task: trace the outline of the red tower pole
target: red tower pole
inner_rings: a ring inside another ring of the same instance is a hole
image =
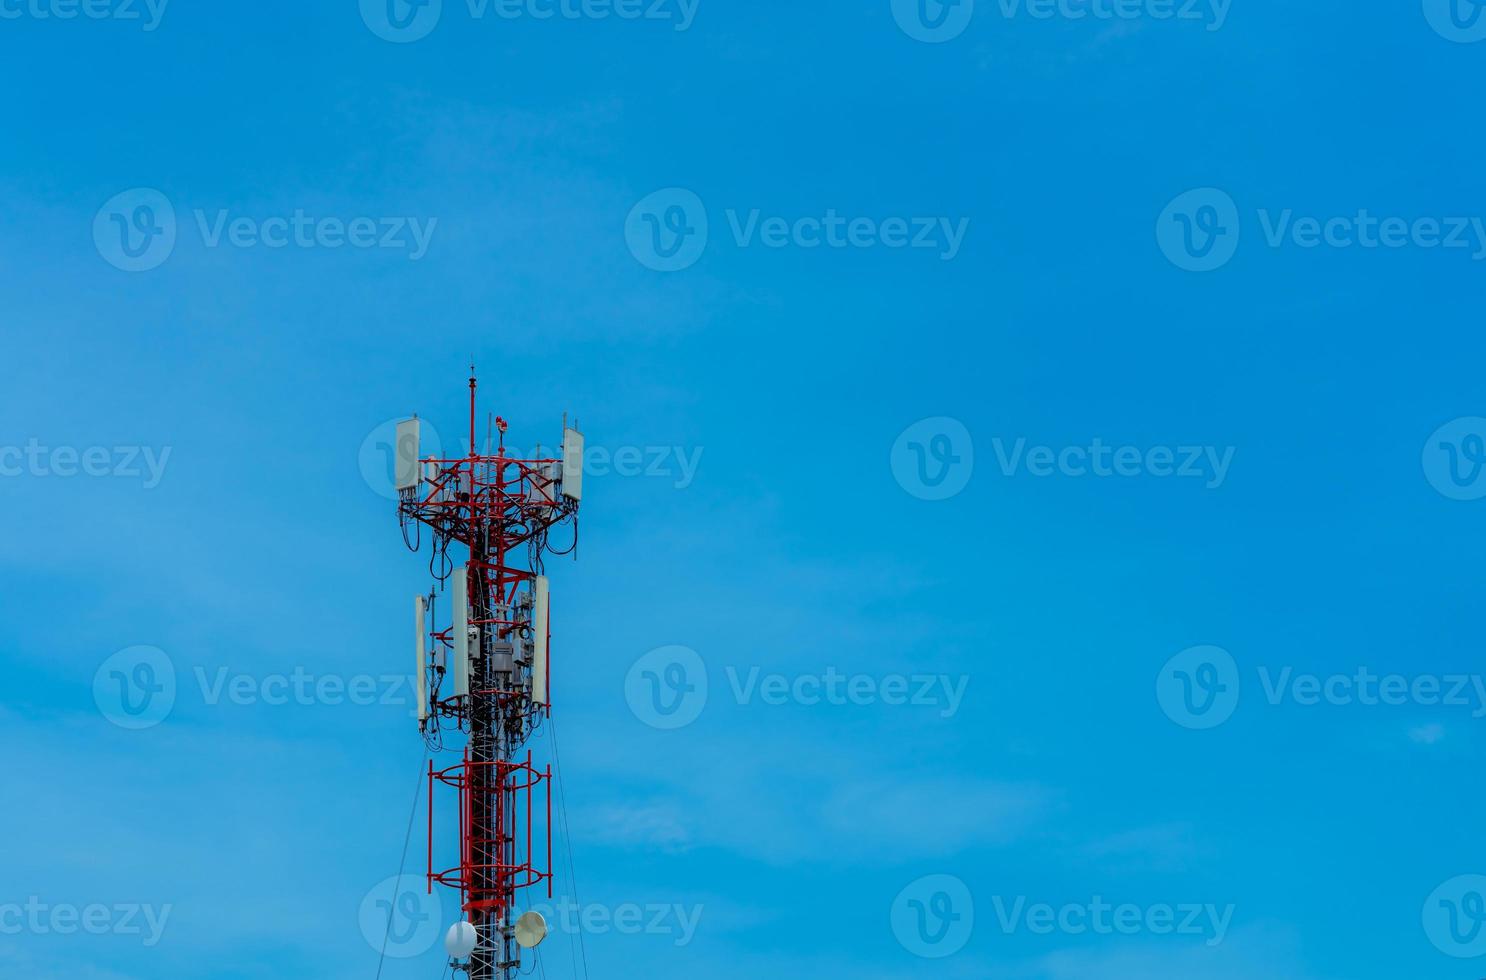
[[[453,628],[431,633],[437,654],[429,665],[429,716],[423,733],[436,748],[448,730],[467,734],[462,764],[441,772],[430,763],[429,880],[458,889],[465,912],[480,938],[466,968],[472,980],[516,977],[522,957],[514,939],[514,911],[519,890],[545,880],[552,896],[551,767],[537,771],[529,747],[523,764],[517,754],[542,723],[547,705],[534,701],[535,658],[549,647],[549,623],[535,621],[535,590],[549,529],[576,516],[577,500],[562,494],[560,458],[524,459],[506,457],[504,419],[495,420],[501,437],[493,455],[481,455],[477,441],[477,382],[472,369],[469,385],[469,450],[463,457],[420,459],[418,486],[404,491],[398,510],[403,523],[416,522],[431,528],[440,588],[451,574],[466,574],[466,608],[455,621],[468,623],[469,637],[454,636]],[[459,788],[459,866],[446,871],[434,870],[433,782]],[[546,868],[538,868],[533,792],[539,783],[546,783]],[[451,657],[468,645],[468,694],[448,690],[458,667]],[[469,561],[462,571],[447,554],[453,544],[467,548]],[[526,827],[520,827],[520,794],[525,794]],[[550,661],[545,702],[550,702]],[[516,562],[529,553],[530,563]]]

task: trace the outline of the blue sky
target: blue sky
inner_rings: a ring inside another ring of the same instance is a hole
[[[600,4],[450,0],[420,9],[367,3],[222,5],[0,0],[0,74],[10,92],[0,153],[0,321],[6,350],[0,496],[11,516],[0,542],[0,726],[11,805],[0,814],[0,975],[93,980],[376,976],[379,955],[362,933],[400,856],[422,753],[399,677],[411,669],[409,597],[425,586],[427,558],[403,550],[378,455],[389,422],[415,411],[457,444],[470,355],[516,446],[557,441],[564,411],[580,418],[592,452],[577,563],[553,562],[556,723],[569,825],[557,887],[588,915],[582,949],[560,928],[541,955],[543,975],[750,976],[1353,980],[1481,975],[1486,857],[1479,836],[1482,692],[1474,542],[1486,530],[1481,303],[1486,236],[1475,95],[1486,55],[1486,19],[1470,0],[1375,5],[1123,2]],[[448,903],[414,908],[382,977],[438,977]],[[117,677],[176,688],[136,725],[109,704]],[[417,828],[406,870],[422,871]]]

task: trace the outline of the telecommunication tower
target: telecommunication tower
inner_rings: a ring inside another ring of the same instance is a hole
[[[472,366],[469,382],[469,452],[462,458],[421,457],[419,418],[398,423],[395,480],[399,495],[398,513],[405,543],[417,552],[425,528],[431,532],[433,586],[414,600],[419,728],[432,752],[443,752],[446,732],[466,735],[461,762],[442,768],[429,763],[428,884],[457,890],[465,918],[451,928],[445,944],[456,968],[475,980],[512,980],[520,971],[522,950],[540,944],[547,928],[538,912],[517,913],[518,891],[544,884],[552,897],[551,767],[537,768],[526,743],[550,715],[550,587],[542,568],[545,554],[572,554],[577,544],[577,512],[582,490],[583,435],[564,420],[560,455],[520,459],[505,448],[506,421],[496,418],[480,455],[476,426],[476,380]],[[457,790],[458,864],[445,870],[434,867],[435,788],[440,785]],[[549,544],[549,532],[571,521],[573,544],[560,551]]]

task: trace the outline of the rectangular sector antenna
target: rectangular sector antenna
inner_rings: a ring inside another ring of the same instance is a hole
[[[532,695],[533,702],[544,705],[548,704],[548,677],[549,611],[550,606],[549,581],[546,576],[537,576],[534,586],[533,630]]]
[[[462,565],[455,569],[452,588],[453,618],[452,638],[453,645],[451,670],[455,697],[467,696],[469,692],[469,652],[468,605],[468,565]]]
[[[425,612],[426,598],[421,594],[415,597],[416,668],[415,679],[417,695],[418,718],[421,726],[428,719],[427,663]]]
[[[561,494],[574,501],[581,501],[584,452],[584,437],[577,429],[565,428],[563,436]]]
[[[420,423],[418,417],[397,423],[395,436],[394,455],[394,481],[396,489],[400,491],[416,487],[419,481]]]

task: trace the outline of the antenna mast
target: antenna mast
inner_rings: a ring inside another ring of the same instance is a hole
[[[432,531],[434,587],[415,599],[420,730],[433,751],[442,751],[444,733],[458,731],[467,735],[460,763],[441,769],[429,762],[429,883],[457,889],[469,926],[450,929],[449,947],[454,967],[475,980],[513,980],[520,972],[522,948],[537,945],[547,930],[538,913],[515,914],[518,891],[545,883],[551,898],[551,768],[538,769],[526,744],[549,715],[550,591],[542,565],[552,527],[570,520],[576,525],[582,478],[583,436],[565,423],[561,458],[525,459],[506,455],[504,419],[494,419],[500,438],[493,454],[480,455],[476,426],[477,383],[473,364],[469,381],[469,451],[464,458],[421,457],[417,417],[399,424],[396,480],[400,524],[421,523]],[[458,790],[459,862],[444,871],[435,868],[435,786],[440,784]],[[434,615],[443,592],[450,594],[447,626]]]

